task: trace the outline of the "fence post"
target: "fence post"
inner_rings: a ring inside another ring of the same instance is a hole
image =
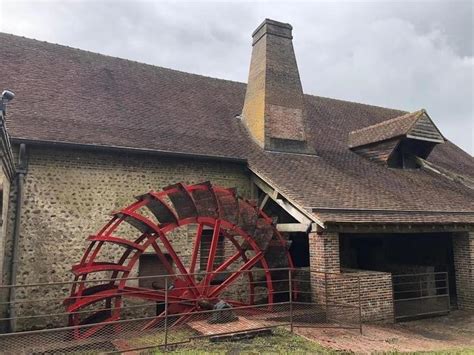
[[[328,290],[327,286],[328,282],[327,278],[327,274],[328,273],[324,272],[324,297],[326,316],[326,320],[328,316]]]
[[[292,334],[293,332],[293,292],[292,273],[292,269],[290,268],[288,269],[289,279],[289,297],[290,315],[290,330]]]
[[[420,293],[420,297],[423,297],[423,292],[422,283],[422,279],[424,275],[421,275],[420,278],[419,283]]]
[[[360,276],[358,276],[358,297],[359,315],[359,322],[360,334],[362,334],[362,314],[361,297],[361,285]]]
[[[396,323],[397,319],[395,309],[396,311],[395,298],[395,285],[396,275],[391,274],[392,286],[392,299],[393,317],[393,323]]]
[[[168,276],[165,276],[165,315],[164,326],[165,330],[164,339],[164,349],[165,353],[167,351],[168,333]]]
[[[449,280],[449,274],[447,271],[445,274],[446,277],[445,282],[447,298],[447,305],[448,313],[450,313],[451,309],[450,289]],[[435,288],[436,286],[436,280],[435,282]]]

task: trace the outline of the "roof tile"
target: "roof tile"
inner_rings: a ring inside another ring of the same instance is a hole
[[[402,210],[419,210],[419,214],[353,214],[349,220],[372,221],[431,222],[440,216],[421,212],[427,208],[446,211],[446,221],[474,221],[474,190],[426,170],[399,170],[372,163],[346,148],[349,131],[366,138],[373,130],[386,132],[383,137],[403,132],[414,117],[402,111],[315,96],[305,95],[306,120],[308,143],[318,155],[307,155],[264,151],[251,139],[241,120],[235,117],[242,110],[246,84],[195,75],[0,33],[2,68],[0,86],[11,89],[18,95],[9,107],[7,126],[12,137],[17,140],[60,142],[193,154],[243,159],[248,161],[249,167],[277,187],[286,196],[302,207],[317,207]],[[472,157],[448,141],[435,148],[429,159],[433,163],[460,174],[474,178],[474,163]],[[347,220],[347,214],[318,212],[318,216],[322,221]],[[453,216],[448,211],[463,211],[472,213]],[[380,128],[361,129],[368,126]]]

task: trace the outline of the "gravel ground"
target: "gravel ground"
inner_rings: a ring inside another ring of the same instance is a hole
[[[368,324],[363,326],[363,332],[362,336],[357,330],[320,329],[300,328],[296,330],[298,334],[315,341],[326,348],[346,352],[362,353],[385,352],[423,352],[458,353],[458,352],[474,354],[474,312],[460,311],[453,311],[449,315],[439,317],[387,325]]]

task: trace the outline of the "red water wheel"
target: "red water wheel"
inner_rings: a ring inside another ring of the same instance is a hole
[[[88,237],[90,243],[80,263],[71,267],[75,277],[70,296],[64,302],[68,312],[70,325],[94,324],[81,330],[79,326],[75,332],[76,337],[88,337],[110,322],[123,318],[125,298],[136,298],[149,301],[164,302],[166,296],[168,303],[167,313],[175,316],[171,325],[182,322],[193,313],[205,309],[222,300],[236,307],[255,304],[255,285],[264,290],[266,303],[271,304],[276,301],[274,289],[279,280],[288,279],[287,274],[273,269],[293,267],[287,243],[274,226],[270,218],[248,201],[237,196],[234,190],[215,186],[207,182],[194,185],[175,184],[157,192],[150,192],[137,198],[135,203],[112,214],[112,219],[95,235]],[[136,271],[140,255],[151,250],[157,256],[168,277],[168,292],[165,296],[164,285],[151,288],[137,286],[133,276]],[[185,227],[193,231],[194,238],[186,240],[191,254],[185,257],[175,241],[184,239],[178,233]],[[235,300],[229,290],[238,281],[242,283],[243,278],[247,285],[246,300]],[[143,330],[160,324],[164,316],[164,312],[143,324]],[[97,283],[92,281],[105,278],[109,281]],[[222,244],[223,240],[226,246],[223,253]],[[202,243],[205,236],[208,243]]]

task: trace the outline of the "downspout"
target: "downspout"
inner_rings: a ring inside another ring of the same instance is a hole
[[[16,289],[15,284],[16,286],[19,252],[19,246],[21,222],[21,218],[23,198],[23,192],[24,180],[27,168],[26,153],[26,148],[25,144],[20,144],[19,155],[19,163],[17,171],[17,187],[16,206],[14,226],[12,245],[12,253],[9,285],[14,285],[10,288],[9,297],[9,327],[10,332],[14,332],[16,329],[16,313],[15,309]]]

